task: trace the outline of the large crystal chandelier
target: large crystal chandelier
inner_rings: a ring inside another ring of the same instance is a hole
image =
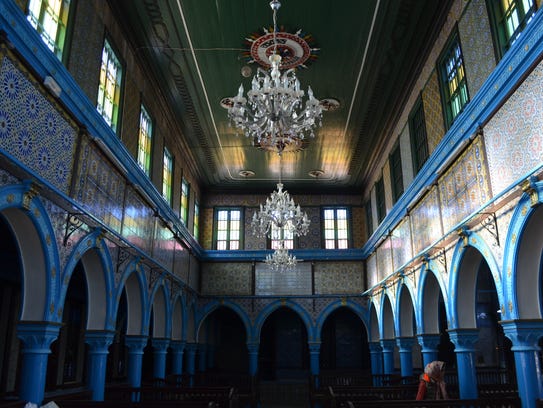
[[[296,265],[297,261],[296,257],[289,253],[288,250],[281,246],[281,247],[276,249],[273,253],[266,256],[265,262],[272,270],[280,272],[289,271],[293,269]]]
[[[269,3],[273,11],[273,22],[274,26],[273,37],[273,52],[269,57],[271,68],[269,72],[259,67],[256,74],[253,78],[251,88],[247,93],[247,98],[243,97],[244,90],[243,85],[240,85],[237,96],[232,99],[232,104],[228,109],[228,115],[233,125],[243,131],[246,136],[261,144],[274,147],[280,152],[287,146],[293,143],[298,143],[306,137],[314,137],[314,128],[321,124],[322,108],[318,101],[314,96],[310,86],[307,92],[308,98],[302,110],[304,92],[300,87],[300,82],[296,77],[294,68],[288,70],[281,74],[280,67],[282,59],[277,50],[277,11],[281,5],[279,0],[273,0]]]

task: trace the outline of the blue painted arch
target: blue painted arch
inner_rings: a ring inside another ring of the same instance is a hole
[[[151,311],[153,311],[153,320],[154,324],[153,337],[158,338],[169,338],[171,333],[171,311],[168,293],[169,293],[168,287],[168,283],[163,276],[156,281],[149,297],[148,306],[145,315],[145,322],[144,327],[148,327],[151,319]],[[156,310],[154,306],[160,294],[162,295],[163,305],[163,310]],[[162,312],[164,316],[161,316]]]
[[[264,323],[271,314],[278,309],[284,307],[291,309],[301,318],[306,328],[307,332],[308,341],[311,342],[317,341],[316,331],[312,323],[311,317],[307,310],[295,302],[289,299],[280,299],[270,304],[261,311],[255,320],[254,326],[250,336],[254,342],[260,342],[260,336],[262,327]]]
[[[213,312],[221,307],[225,307],[233,311],[241,320],[245,328],[246,332],[246,341],[250,342],[253,340],[251,336],[252,331],[251,329],[252,327],[251,322],[249,317],[243,308],[238,304],[229,300],[212,300],[204,305],[197,313],[195,322],[196,326],[196,342],[198,339],[202,325],[206,318]]]
[[[447,301],[447,294],[446,285],[439,267],[435,260],[431,259],[422,264],[418,282],[418,290],[416,300],[417,308],[416,306],[415,312],[418,334],[429,333],[439,333],[437,313],[437,297],[432,297],[427,300],[435,299],[435,304],[429,305],[425,301],[425,297],[430,289],[428,281],[433,277],[437,283],[437,289],[440,290],[445,302],[447,320],[449,320],[449,309]],[[435,313],[435,319],[429,317],[429,313]],[[431,323],[435,327],[428,327]]]
[[[368,342],[369,340],[369,325],[368,309],[357,303],[349,299],[343,300],[339,299],[326,306],[317,318],[315,326],[315,341],[320,342],[322,329],[325,322],[330,315],[337,310],[341,308],[346,308],[350,310],[356,314],[360,319],[365,328],[368,335]]]
[[[142,267],[139,263],[139,259],[135,259],[126,264],[116,291],[115,302],[116,303],[115,310],[112,320],[115,321],[118,308],[123,289],[126,291],[128,312],[127,321],[127,335],[146,335],[149,333],[144,331],[145,316],[148,306],[147,291],[146,293],[147,283],[146,278]]]
[[[397,282],[396,293],[397,293],[396,300],[394,307],[396,319],[395,320],[395,331],[398,337],[409,337],[416,334],[418,324],[416,323],[412,329],[413,333],[405,333],[407,324],[407,327],[412,321],[412,317],[414,314],[416,320],[416,314],[417,306],[415,294],[416,294],[416,290],[413,285],[411,280],[408,278],[403,278]],[[411,310],[407,312],[406,307],[410,305],[405,299],[409,301],[411,306]],[[410,321],[406,321],[405,319],[410,319]],[[406,318],[406,313],[408,314]]]

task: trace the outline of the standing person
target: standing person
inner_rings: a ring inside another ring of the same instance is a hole
[[[431,363],[427,364],[422,375],[421,374],[416,400],[428,400],[449,399],[446,390],[446,385],[444,380],[445,368],[445,363],[442,361],[432,361]]]

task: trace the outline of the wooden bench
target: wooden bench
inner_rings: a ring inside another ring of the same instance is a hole
[[[467,407],[474,408],[521,408],[521,400],[517,397],[500,397],[496,398],[487,398],[456,400],[426,400],[422,401],[408,400],[358,400],[347,401],[338,407],[345,408],[435,408],[463,408]]]

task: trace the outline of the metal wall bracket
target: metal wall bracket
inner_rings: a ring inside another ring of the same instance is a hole
[[[67,245],[68,240],[72,234],[79,230],[84,224],[82,220],[77,217],[84,213],[67,213],[65,227],[65,231],[63,241],[63,246]]]
[[[489,212],[491,213],[481,213],[481,214],[486,216],[486,217],[481,223],[482,227],[490,233],[495,240],[497,246],[500,246],[499,233],[496,214],[493,212]]]

